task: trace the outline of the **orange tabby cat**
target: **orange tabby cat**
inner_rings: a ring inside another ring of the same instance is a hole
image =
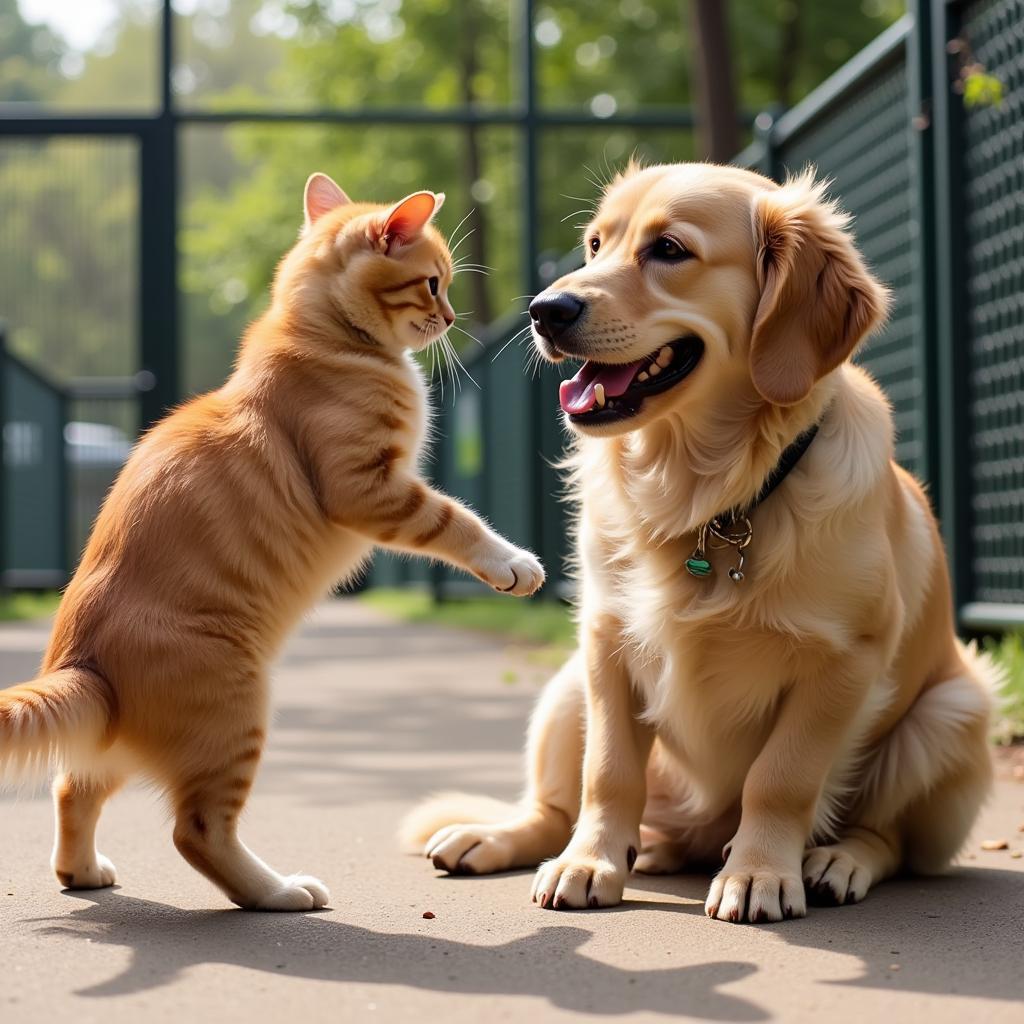
[[[0,692],[0,760],[11,771],[54,758],[64,771],[54,784],[57,825],[52,865],[61,884],[71,889],[110,886],[115,867],[95,849],[95,828],[103,803],[130,774],[141,773],[167,792],[175,814],[174,843],[187,860],[243,908],[305,910],[326,904],[328,891],[315,877],[279,875],[244,846],[235,830],[263,749],[268,713],[268,664],[298,617],[336,581],[352,576],[378,544],[445,560],[472,573],[497,590],[526,596],[542,585],[543,571],[536,558],[496,535],[462,505],[425,485],[415,467],[427,420],[424,382],[409,353],[440,338],[455,319],[446,295],[453,273],[449,248],[429,222],[445,197],[420,191],[390,208],[352,203],[330,178],[317,174],[306,183],[304,232],[278,268],[269,311],[248,330],[234,373],[222,388],[180,407],[147,434],[136,448],[103,507],[77,572],[63,599],[39,679]]]

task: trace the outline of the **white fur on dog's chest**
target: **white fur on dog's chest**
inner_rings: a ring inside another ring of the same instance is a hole
[[[680,593],[669,587],[658,587],[661,597],[672,595],[672,605],[656,604],[639,584],[640,572],[617,604],[628,638],[624,651],[632,682],[641,700],[644,714],[655,730],[664,753],[677,763],[680,790],[693,813],[715,816],[739,799],[745,777],[776,723],[779,707],[794,680],[792,650],[799,641],[794,636],[752,621],[737,605],[734,616],[724,607],[711,617],[701,614],[699,600],[692,619],[686,607],[693,588],[710,581],[680,579]],[[801,649],[806,664],[807,649],[817,647],[825,658],[834,651],[828,637],[804,638]],[[744,586],[726,580],[730,588]],[[742,593],[732,599],[742,601]]]

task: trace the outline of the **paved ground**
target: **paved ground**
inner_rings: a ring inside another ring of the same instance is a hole
[[[101,827],[101,847],[119,866],[121,887],[100,893],[60,894],[47,868],[51,823],[46,796],[0,797],[0,1022],[132,1022],[252,1020],[335,1021],[560,1021],[630,1016],[630,1020],[801,1021],[1020,1022],[1024,1011],[1024,859],[977,849],[949,879],[889,882],[860,906],[815,911],[804,921],[757,927],[712,923],[702,913],[704,878],[636,879],[623,906],[608,912],[544,913],[527,901],[528,874],[479,879],[439,879],[427,862],[399,855],[392,838],[395,822],[415,798],[436,788],[458,786],[512,797],[518,788],[523,721],[544,672],[521,655],[476,636],[392,625],[353,603],[324,606],[290,645],[277,674],[277,725],[244,831],[248,843],[281,870],[316,872],[333,888],[331,909],[309,916],[249,914],[228,908],[221,896],[176,856],[161,806],[146,791],[129,791],[112,802]],[[31,677],[47,635],[46,623],[0,627],[0,685]],[[977,833],[1024,849],[1024,785],[1004,779]]]

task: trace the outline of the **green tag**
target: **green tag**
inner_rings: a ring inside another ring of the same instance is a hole
[[[691,557],[685,561],[685,567],[690,574],[695,577],[706,577],[710,575],[712,571],[711,563],[705,558],[697,557]]]

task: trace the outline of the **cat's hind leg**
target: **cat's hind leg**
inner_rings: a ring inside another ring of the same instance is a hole
[[[261,754],[265,735],[262,727],[245,728],[241,722],[236,730],[222,729],[216,748],[210,745],[211,735],[197,737],[196,748],[186,762],[193,768],[178,778],[171,790],[175,811],[174,844],[188,862],[217,886],[238,906],[250,910],[306,911],[325,906],[329,899],[328,889],[317,878],[305,875],[281,875],[261,860],[242,843],[237,834],[238,820],[249,793]],[[221,751],[214,760],[209,756],[212,749]]]
[[[116,882],[116,869],[110,860],[97,851],[95,843],[96,826],[104,803],[121,785],[121,779],[96,780],[70,772],[66,772],[57,777],[53,786],[55,817],[55,841],[50,864],[64,889],[93,889],[111,886]]]

